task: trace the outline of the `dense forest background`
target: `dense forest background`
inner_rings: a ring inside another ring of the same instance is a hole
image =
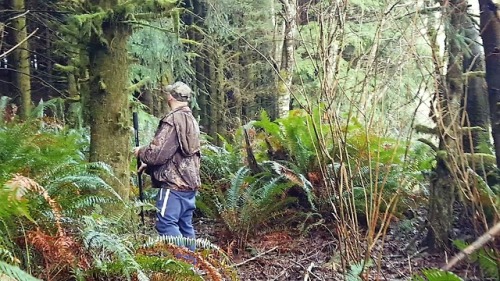
[[[0,280],[203,280],[185,257],[194,254],[199,261],[196,265],[211,280],[413,280],[498,280],[500,260],[499,234],[500,180],[500,7],[493,0],[393,0],[47,0],[0,0]],[[149,142],[160,118],[169,111],[158,87],[177,81],[188,83],[197,95],[191,105],[203,131],[202,186],[197,201],[198,252],[191,253],[154,234],[154,191],[144,176],[145,200],[139,200],[138,180],[132,150],[135,145],[132,112],[138,112],[140,143]],[[137,213],[144,209],[147,221],[143,226]],[[292,252],[286,261],[279,253]]]

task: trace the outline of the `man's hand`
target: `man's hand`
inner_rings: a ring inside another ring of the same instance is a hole
[[[134,150],[134,154],[136,158],[137,156],[138,158],[139,154],[140,147],[135,147]]]
[[[141,161],[141,163],[140,167],[139,167],[137,172],[140,173],[141,173],[147,168],[147,164],[146,164]]]

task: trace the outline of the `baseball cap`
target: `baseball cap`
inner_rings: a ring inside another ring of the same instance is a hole
[[[190,101],[192,96],[192,91],[190,87],[186,84],[182,82],[178,81],[173,84],[165,86],[162,90],[167,93],[171,94],[176,100],[181,101]]]

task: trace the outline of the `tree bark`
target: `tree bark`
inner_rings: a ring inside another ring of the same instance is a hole
[[[449,22],[446,32],[446,37],[448,49],[448,62],[446,80],[442,80],[438,62],[436,66],[436,78],[438,86],[435,99],[436,111],[434,115],[439,135],[439,151],[437,157],[437,163],[430,186],[429,208],[428,215],[428,231],[427,242],[430,249],[437,251],[448,249],[450,245],[451,232],[454,220],[453,207],[455,200],[455,195],[459,182],[459,178],[462,161],[460,160],[462,139],[462,134],[460,128],[461,100],[464,92],[463,85],[462,53],[457,36],[463,36],[463,25],[467,9],[466,1],[460,0],[451,0],[443,7],[445,20]]]
[[[295,35],[297,32],[297,23],[296,19],[297,15],[297,5],[296,0],[280,0],[283,8],[283,16],[285,24],[285,28],[282,53],[281,67],[279,73],[280,76],[278,80],[277,95],[278,95],[277,102],[277,114],[280,119],[287,116],[290,109],[291,93],[292,80],[293,76],[295,61],[294,57],[295,47]]]
[[[213,139],[214,143],[218,143],[218,139],[217,135],[219,122],[218,123],[220,106],[218,102],[218,97],[217,74],[217,70],[216,68],[218,64],[216,61],[220,59],[215,55],[209,57],[209,63],[207,63],[206,68],[208,68],[208,72],[210,73],[210,79],[209,83],[210,85],[209,89],[210,105],[210,113],[209,134]]]
[[[78,91],[77,76],[73,72],[69,72],[67,75],[68,90],[69,96],[67,102],[69,103],[67,111],[67,123],[70,128],[76,128],[78,129],[82,127],[81,116],[82,118],[81,111],[80,95]]]
[[[474,23],[470,18],[466,18],[466,22],[463,26],[468,43],[469,51],[464,52],[463,68],[465,73],[465,83],[464,88],[465,92],[463,109],[465,109],[466,117],[463,123],[463,127],[479,127],[484,129],[484,131],[474,130],[469,134],[464,134],[464,152],[482,152],[491,146],[489,135],[489,116],[488,97],[486,87],[486,83],[484,77],[476,75],[468,75],[468,73],[475,73],[484,71],[484,67],[483,50],[479,42],[479,31]]]
[[[10,32],[12,33],[12,45],[20,44],[12,53],[11,58],[13,67],[15,71],[12,72],[12,78],[14,87],[14,92],[19,92],[21,98],[20,117],[25,120],[29,117],[32,109],[31,90],[31,70],[30,55],[28,47],[28,41],[26,40],[27,34],[27,25],[26,16],[20,16],[12,20]],[[22,13],[25,11],[25,0],[11,0],[10,3],[11,9]]]
[[[129,102],[127,88],[129,84],[128,69],[129,63],[127,49],[127,41],[131,33],[131,28],[127,25],[113,21],[109,22],[105,21],[102,25],[102,35],[93,34],[89,48],[91,97],[89,102],[91,110],[91,134],[90,161],[100,161],[110,164],[113,168],[117,181],[112,181],[112,186],[124,200],[129,200],[129,173],[130,129]]]
[[[193,114],[200,119],[200,126],[202,130],[209,127],[208,108],[208,99],[206,94],[208,91],[207,86],[208,80],[206,75],[205,77],[205,68],[207,55],[205,51],[198,46],[190,46],[190,51],[198,53],[200,55],[193,58],[192,64],[195,71],[195,80],[193,83],[193,90],[197,93],[196,100],[198,107],[193,109]],[[199,0],[191,0],[184,3],[191,12],[185,16],[189,19],[185,23],[190,26],[187,33],[188,38],[197,42],[202,43],[203,39],[203,34],[199,32],[199,28],[204,28],[204,19],[206,16],[206,8],[205,3],[203,3]]]
[[[488,91],[490,110],[490,116],[497,166],[500,167],[500,19],[498,18],[497,9],[493,6],[491,1],[487,0],[479,0],[480,10],[480,32],[483,42],[485,56],[486,74],[486,79]]]
[[[215,69],[216,77],[216,81],[214,81],[216,86],[216,91],[211,94],[215,95],[217,103],[214,105],[217,112],[217,120],[213,120],[217,122],[217,134],[224,136],[226,136],[226,118],[227,114],[226,93],[225,84],[224,67],[227,62],[224,58],[224,50],[220,47],[218,47],[216,57],[217,57]]]

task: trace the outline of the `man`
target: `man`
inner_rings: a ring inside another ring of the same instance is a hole
[[[156,228],[160,235],[179,236],[195,238],[195,233],[192,223],[192,218],[195,207],[195,194],[201,184],[200,175],[200,152],[199,127],[188,105],[192,95],[192,90],[184,82],[177,82],[161,89],[162,94],[164,94],[170,108],[171,112],[162,118],[153,139],[149,145],[134,150],[135,154],[143,163],[140,168],[150,175],[153,183],[153,187],[159,188],[156,201],[157,213]],[[187,247],[194,251],[194,244]]]

